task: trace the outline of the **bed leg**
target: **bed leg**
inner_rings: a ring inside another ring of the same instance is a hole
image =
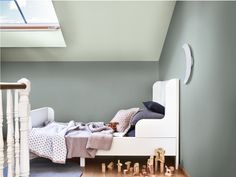
[[[80,165],[81,167],[85,167],[85,158],[80,157]]]
[[[175,156],[175,169],[178,170],[179,166],[179,160],[178,156]]]

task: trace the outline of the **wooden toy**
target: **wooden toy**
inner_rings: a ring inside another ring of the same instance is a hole
[[[174,170],[175,172],[175,167],[173,166],[169,166],[170,169],[173,175]]]
[[[104,163],[102,163],[102,173],[105,173],[106,171],[106,164]]]
[[[130,169],[131,161],[126,161],[125,163],[127,171],[131,170]]]
[[[128,172],[128,170],[126,169],[125,170],[124,168],[123,173],[125,176]]]
[[[155,150],[155,166],[154,171],[157,172],[158,172],[158,157],[157,150]]]
[[[165,176],[172,176],[172,174],[171,169],[166,166],[165,167],[166,169]]]
[[[148,174],[147,170],[147,166],[146,165],[142,165],[142,171],[141,169],[142,175],[144,175]]]
[[[154,158],[155,157],[151,156],[150,157],[147,161],[147,170],[150,174],[154,174]]]
[[[146,169],[143,168],[141,172],[142,172],[142,176],[143,174],[144,176],[148,174],[146,170]]]
[[[150,156],[150,168],[151,174],[154,174],[154,156]]]
[[[111,122],[107,124],[108,126],[109,127],[113,129],[115,133],[117,130],[117,125],[120,123],[118,122]]]
[[[150,159],[147,159],[147,172],[150,173],[150,166],[149,168],[150,164],[149,166],[150,163]]]
[[[118,172],[119,174],[121,172],[121,168],[123,164],[120,162],[120,161],[119,159],[117,164]]]
[[[114,163],[112,162],[110,162],[107,167],[109,171],[110,170],[113,170],[114,166]]]
[[[135,163],[134,166],[134,171],[133,175],[135,176],[139,176],[139,163]]]
[[[158,162],[160,162],[160,173],[164,173],[164,169],[165,157],[165,150],[162,148],[158,148],[155,152],[156,157],[155,158],[155,172],[159,171],[158,170]]]
[[[164,163],[160,163],[160,173],[164,173]]]
[[[168,166],[170,167],[165,166],[166,170],[165,176],[172,176],[174,174],[174,170],[175,170],[174,166]]]
[[[130,171],[129,169],[130,173],[133,173],[134,169],[133,167],[130,167]]]

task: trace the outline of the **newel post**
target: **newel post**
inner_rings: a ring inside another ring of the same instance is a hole
[[[30,90],[31,88],[30,81],[24,78],[18,81],[18,83],[22,83],[26,85],[26,89],[23,89],[19,90],[19,98],[20,96],[19,103],[19,109],[20,127],[20,176],[23,177],[28,177],[29,175],[30,168],[29,159],[29,148],[28,144],[29,124],[30,109],[29,96]]]

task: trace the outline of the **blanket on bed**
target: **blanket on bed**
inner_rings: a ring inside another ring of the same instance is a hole
[[[89,152],[92,157],[96,157],[95,156],[92,151],[95,150],[109,150],[111,147],[112,142],[113,138],[112,132],[113,134],[113,129],[109,127],[108,127],[102,122],[92,122],[88,124],[88,127],[91,132],[92,132],[91,136],[89,136],[86,147],[87,151]]]
[[[86,124],[86,125],[85,129],[79,131],[75,131],[69,132],[66,136],[66,143],[68,152],[67,157],[68,158],[79,157],[90,158],[94,158],[96,154],[97,150],[108,150],[112,147],[111,146],[113,138],[113,133],[112,135],[113,130],[109,127],[105,126],[103,122],[93,122]]]
[[[29,148],[31,152],[41,157],[47,158],[51,160],[55,163],[65,163],[68,151],[71,151],[71,148],[68,148],[66,143],[65,136],[71,133],[79,134],[77,132],[87,132],[86,139],[87,137],[87,143],[85,149],[80,149],[81,151],[85,151],[93,157],[95,156],[97,150],[100,149],[105,150],[109,150],[111,146],[113,138],[112,134],[113,130],[109,127],[105,126],[103,122],[92,122],[87,124],[81,123],[77,123],[73,121],[68,122],[70,123],[62,123],[52,122],[42,128],[33,128],[29,135]]]
[[[67,150],[64,136],[70,131],[80,127],[82,125],[76,125],[75,121],[71,121],[68,123],[69,124],[52,122],[45,126],[46,127],[38,128],[33,128],[30,133],[29,136],[29,147],[30,151],[37,155],[41,157],[44,157],[49,159],[56,163],[65,163],[67,152]]]

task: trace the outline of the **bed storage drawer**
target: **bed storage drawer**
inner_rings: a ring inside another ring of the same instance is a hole
[[[154,150],[160,147],[164,148],[166,151],[166,155],[169,156],[175,156],[176,154],[176,138],[149,138],[129,137],[114,137],[112,145],[110,150],[108,151],[98,150],[97,155],[104,156],[108,155],[123,156],[145,156],[154,155]]]

